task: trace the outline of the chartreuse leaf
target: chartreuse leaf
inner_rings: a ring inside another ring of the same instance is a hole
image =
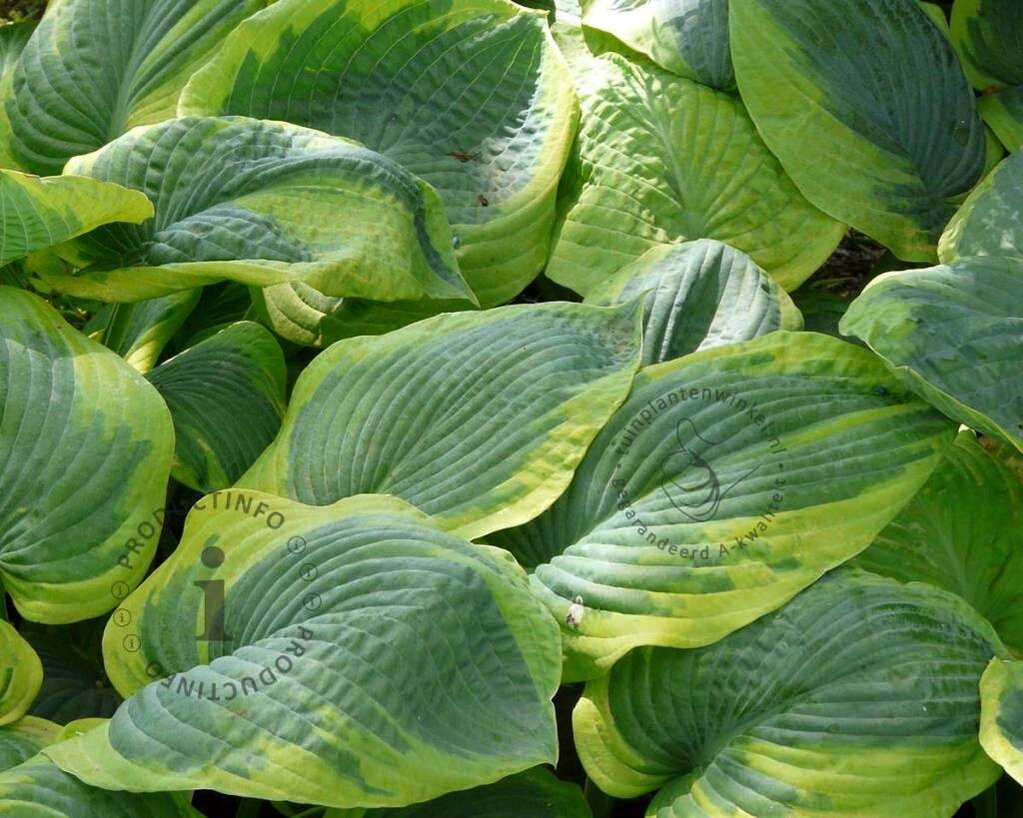
[[[1014,0],[956,0],[952,12],[951,28],[953,41],[969,79],[978,90],[1023,85],[1023,8]]]
[[[960,257],[985,256],[1005,256],[1023,259],[1023,230],[1020,226],[1018,214],[1023,206],[1023,152],[1017,152],[1004,160],[976,187],[947,226],[939,245],[939,256],[943,263],[950,264]]]
[[[715,88],[727,89],[735,84],[729,50],[728,27],[728,0],[593,0],[586,4],[583,24],[615,37],[631,48],[647,56],[663,68],[681,76]]]
[[[837,245],[845,228],[808,204],[762,142],[740,101],[732,96],[676,76],[652,65],[640,65],[613,53],[594,58],[581,54],[572,57],[583,112],[577,144],[563,182],[561,219],[556,230],[556,242],[546,274],[555,281],[585,295],[654,246],[701,238],[716,238],[747,253],[786,289],[793,289],[819,267]]]
[[[96,619],[67,626],[44,626],[32,623],[23,623],[22,633],[41,660],[43,669],[42,685],[30,709],[31,714],[63,724],[87,717],[110,717],[121,700],[107,678],[102,662],[101,643],[102,630],[106,620]]]
[[[12,818],[151,818],[202,818],[201,814],[190,807],[186,796],[182,794],[161,793],[144,795],[122,792],[112,792],[88,786],[73,776],[62,771],[42,755],[38,755],[0,774],[0,815]]]
[[[71,328],[52,307],[26,291],[0,286],[0,406],[0,497],[0,578],[24,618],[57,624],[93,617],[110,610],[142,578],[154,554],[173,449],[173,430],[170,414],[155,389],[118,356]]]
[[[568,678],[590,678],[604,671],[631,648],[643,645],[694,647],[712,643],[779,606],[824,573],[867,547],[925,481],[952,437],[952,425],[902,387],[869,351],[820,334],[779,332],[748,342],[704,351],[641,370],[628,399],[594,440],[568,489],[547,512],[521,528],[493,535],[488,541],[512,551],[522,564],[533,568],[533,589],[564,624]]]
[[[382,336],[347,339],[322,352],[298,378],[280,435],[238,484],[319,505],[362,493],[383,493],[402,497],[467,538],[524,522],[539,514],[564,490],[590,442],[625,398],[639,363],[641,303],[635,302],[614,309],[563,303],[512,306],[483,312],[445,314]]]
[[[560,647],[556,623],[529,591],[525,574],[505,552],[470,544],[441,531],[426,516],[396,498],[362,496],[315,508],[269,495],[233,489],[201,499],[187,519],[181,545],[112,618],[105,635],[105,660],[112,681],[128,698],[109,723],[47,751],[56,764],[96,787],[145,791],[202,787],[237,795],[339,806],[400,806],[487,783],[556,758],[557,746],[552,698],[560,679]]]
[[[643,365],[669,360],[702,349],[744,341],[782,328],[802,329],[801,316],[786,293],[745,254],[717,241],[697,240],[676,245],[656,246],[592,291],[585,301],[596,304],[612,304],[625,302],[644,292],[652,293],[646,304]]]
[[[432,801],[396,809],[329,809],[323,818],[593,818],[583,793],[576,785],[560,781],[545,768],[538,767],[486,786],[464,791],[450,793]]]
[[[101,225],[117,222],[141,223],[153,215],[153,207],[144,194],[115,184],[75,177],[41,178],[11,170],[0,170],[0,266],[35,251],[46,248],[87,232]]]
[[[962,432],[922,489],[867,549],[854,560],[855,564],[867,570],[904,581],[925,581],[960,595],[991,622],[1005,644],[1023,654],[1023,546],[1018,535],[1023,529],[1023,487],[1016,475],[978,444],[973,432]]]
[[[175,462],[171,473],[176,480],[199,491],[208,492],[228,487],[242,475],[273,440],[280,427],[285,405],[286,367],[281,348],[268,330],[258,324],[246,321],[235,323],[161,364],[147,376],[168,404],[174,421],[176,440]]]
[[[739,89],[762,137],[805,196],[822,210],[888,246],[897,257],[912,261],[934,261],[935,246],[959,199],[970,190],[984,172],[985,132],[976,110],[975,99],[948,39],[914,0],[730,0],[731,49]]]
[[[840,324],[842,333],[859,337],[888,362],[903,381],[945,414],[975,429],[1005,439],[1023,450],[1023,279],[1018,258],[961,258],[951,265],[887,274],[873,280],[847,311]]]
[[[1023,145],[1023,86],[1017,86],[1012,88],[986,95],[979,100],[978,109],[985,122],[997,136],[1001,144],[1011,153],[1017,152]]]
[[[0,726],[0,773],[20,764],[36,755],[42,748],[56,739],[60,730],[60,726],[41,718],[26,716],[13,723]]]
[[[548,255],[557,184],[571,145],[576,117],[571,79],[546,26],[544,11],[528,11],[506,0],[471,0],[454,4],[446,0],[283,0],[243,23],[225,41],[219,55],[191,80],[182,97],[181,113],[238,114],[293,122],[357,140],[408,168],[439,191],[457,239],[459,267],[485,307],[513,298],[542,268]]]
[[[944,9],[939,4],[922,0],[917,0],[919,6],[932,20],[947,37],[951,37],[950,25]]]
[[[225,35],[247,16],[266,4],[259,0],[63,0],[48,4],[44,17],[25,47],[16,68],[8,76],[0,122],[0,164],[43,174],[59,174],[69,158],[92,151],[135,126],[157,122],[174,116],[180,91],[193,72],[218,50]]]
[[[0,725],[6,725],[19,719],[26,713],[38,692],[43,680],[43,669],[39,658],[32,648],[10,623],[0,618]],[[2,594],[0,594],[0,605],[5,604]]]
[[[453,258],[451,233],[436,192],[396,163],[353,142],[284,123],[228,117],[178,119],[131,131],[97,152],[70,160],[66,171],[117,183],[145,192],[155,204],[156,218],[139,227],[113,226],[97,230],[61,248],[62,255],[84,269],[80,275],[59,277],[53,284],[72,294],[112,301],[134,301],[227,279],[260,286],[298,279],[332,295],[363,295],[381,299],[454,297],[469,294]]]
[[[977,684],[990,657],[1005,652],[989,625],[958,597],[924,584],[910,585],[843,568],[808,588],[780,610],[710,646],[695,650],[639,648],[614,666],[609,675],[589,683],[573,715],[577,751],[591,779],[609,794],[628,798],[663,787],[647,814],[659,818],[732,818],[736,816],[870,816],[874,818],[950,818],[960,804],[992,783],[999,774],[977,741],[980,707]]]
[[[128,304],[117,304],[105,305],[105,313],[97,321],[99,328],[89,335],[117,353],[136,369],[144,374],[152,369],[164,348],[174,334],[179,330],[200,300],[202,288],[196,288]],[[89,332],[91,324],[85,331]]]
[[[996,656],[991,661],[983,676],[980,686],[982,708],[981,713],[980,742],[987,754],[1005,769],[1016,781],[1023,783],[1023,662],[1006,660]]]

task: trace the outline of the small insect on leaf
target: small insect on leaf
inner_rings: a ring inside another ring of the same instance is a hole
[[[483,194],[479,194],[477,198],[479,203],[483,207],[489,207],[489,200]]]
[[[583,620],[585,609],[583,605],[583,598],[580,596],[576,596],[566,615],[565,621],[568,626],[576,630]]]

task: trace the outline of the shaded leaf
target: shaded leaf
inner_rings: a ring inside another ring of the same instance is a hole
[[[450,793],[432,801],[399,809],[376,809],[328,810],[323,818],[526,818],[592,818],[592,814],[579,786],[557,780],[547,769],[538,767],[487,786],[465,791]]]
[[[280,427],[285,405],[286,368],[283,353],[271,334],[257,323],[237,322],[159,365],[147,376],[167,403],[174,421],[176,446],[172,476],[180,482],[203,493],[229,487],[246,471],[274,439]]]
[[[1023,487],[1016,475],[990,455],[977,442],[973,432],[962,432],[922,489],[866,551],[856,557],[853,563],[867,570],[905,582],[925,581],[961,596],[992,623],[1006,646],[1023,653],[1023,547],[1018,536],[1023,527]]]

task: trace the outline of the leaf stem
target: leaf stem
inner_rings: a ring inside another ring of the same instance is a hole
[[[588,777],[584,786],[584,795],[591,808],[593,818],[610,818],[613,809],[614,799],[610,796],[600,790]]]
[[[262,808],[263,802],[258,799],[243,799],[240,804],[235,818],[258,818]]]
[[[996,784],[971,800],[976,818],[998,818],[998,802]]]

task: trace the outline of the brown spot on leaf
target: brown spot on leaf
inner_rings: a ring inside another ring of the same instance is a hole
[[[479,161],[482,155],[478,152],[470,154],[457,151],[451,151],[446,154],[460,162],[465,163],[472,161]]]

